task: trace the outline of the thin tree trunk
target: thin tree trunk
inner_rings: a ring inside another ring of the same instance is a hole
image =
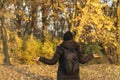
[[[119,29],[118,29],[120,26],[119,27],[120,22],[119,24],[120,19],[119,21],[120,17],[120,10],[119,12],[120,8],[120,0],[118,0],[116,4],[117,8],[116,9],[116,25],[115,25],[117,29],[116,35],[116,39],[119,43],[120,42],[119,37]]]
[[[5,55],[4,64],[6,65],[10,65],[10,63],[8,51],[7,38],[7,32],[5,27],[4,26],[4,19],[2,17],[1,22],[1,26],[0,31],[1,29],[1,36],[3,45],[4,57]]]
[[[8,51],[7,38],[7,32],[5,27],[4,26],[5,22],[4,24],[4,15],[1,15],[0,19],[1,23],[0,25],[1,37],[3,45],[4,57],[5,55],[4,64],[6,65],[10,65],[10,63]],[[1,1],[0,2],[0,10],[4,9],[4,6],[6,5],[4,5],[6,1],[7,0],[3,0]]]
[[[116,25],[117,29],[116,38],[117,42],[120,43],[120,29],[119,31],[120,23],[120,0],[118,0],[117,3],[117,8],[116,12],[117,10],[116,19]],[[120,63],[120,61],[119,56],[120,58],[119,52],[116,52],[119,54],[116,54],[117,58],[116,56],[117,62],[118,63]]]
[[[42,25],[43,23],[42,28],[42,39],[43,37],[42,41],[45,42],[46,40],[47,29],[46,24],[47,20],[46,22],[47,14],[46,16],[47,12],[46,14],[46,8],[44,6],[42,9]]]

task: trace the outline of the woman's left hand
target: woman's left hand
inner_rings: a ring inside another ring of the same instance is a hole
[[[95,58],[99,58],[101,57],[97,54],[93,54],[93,57]]]

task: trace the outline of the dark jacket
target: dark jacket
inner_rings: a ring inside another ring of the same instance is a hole
[[[39,60],[44,63],[49,65],[53,65],[57,63],[59,60],[59,65],[57,75],[57,80],[80,80],[79,74],[79,70],[76,74],[72,75],[67,75],[66,76],[65,71],[63,67],[63,50],[58,46],[56,49],[54,56],[53,55],[52,59],[48,59],[44,57],[41,57]],[[65,41],[61,44],[59,45],[65,48],[67,48],[71,50],[73,49],[77,51],[79,54],[78,58],[79,56],[79,62],[82,63],[82,64],[88,62],[91,58],[92,60],[92,55],[89,55],[85,57],[84,58],[80,52],[79,47],[79,46],[75,41],[71,40],[67,41]]]

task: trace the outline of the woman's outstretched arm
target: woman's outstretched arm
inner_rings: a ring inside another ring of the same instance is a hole
[[[42,62],[43,63],[50,65],[52,65],[56,64],[60,57],[60,55],[62,52],[62,51],[58,46],[53,57],[51,58],[53,59],[49,59],[44,57],[38,57],[36,61],[37,61],[37,60]]]

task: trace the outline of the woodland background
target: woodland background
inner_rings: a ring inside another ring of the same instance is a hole
[[[120,64],[120,0],[0,0],[0,64],[2,64],[9,65],[13,63],[26,64],[36,64],[36,62],[32,61],[33,56],[34,57],[41,56],[45,56],[49,58],[53,56],[56,46],[60,44],[62,41],[62,37],[65,31],[69,30],[72,31],[74,35],[74,39],[81,45],[81,50],[84,55],[95,53],[99,54],[101,56],[100,59],[94,59],[89,63],[105,63],[116,64]]]

